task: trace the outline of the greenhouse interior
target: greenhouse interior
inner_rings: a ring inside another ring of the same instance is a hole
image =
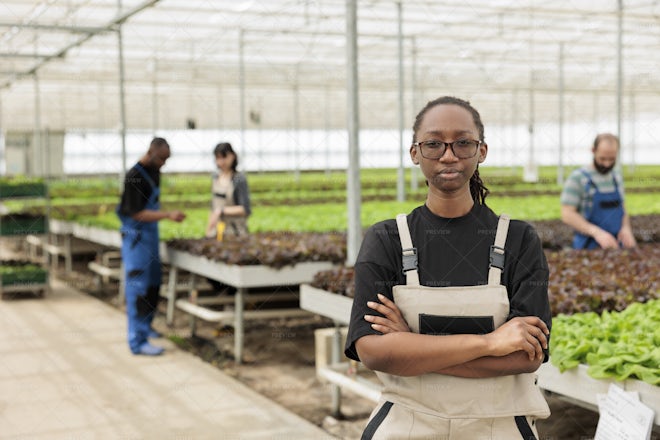
[[[4,0],[0,5],[0,355],[0,438],[380,439],[660,439],[660,59],[660,0],[439,1],[408,0]]]

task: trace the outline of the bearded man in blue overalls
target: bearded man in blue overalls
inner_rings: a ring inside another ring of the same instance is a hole
[[[161,211],[159,202],[160,188],[160,170],[170,156],[170,146],[164,138],[153,138],[147,152],[126,174],[121,201],[117,208],[117,213],[121,221],[122,247],[122,256],[124,271],[126,306],[128,319],[128,342],[132,353],[153,356],[162,354],[165,349],[150,344],[147,338],[160,336],[151,326],[158,302],[162,271],[159,253],[159,244],[158,221],[165,219],[180,222],[185,218],[185,214],[179,211]]]
[[[629,215],[625,212],[624,201],[623,181],[620,174],[614,169],[619,148],[619,140],[614,134],[604,133],[595,138],[592,150],[593,154],[593,164],[576,170],[571,174],[565,183],[561,196],[561,212],[563,222],[575,229],[573,248],[580,249],[635,247],[636,241],[632,232]]]

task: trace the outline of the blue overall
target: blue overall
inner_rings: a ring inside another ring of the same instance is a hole
[[[124,265],[125,292],[128,321],[128,342],[132,353],[138,353],[142,345],[146,343],[158,302],[162,271],[159,253],[159,243],[158,222],[140,222],[122,214],[117,211],[118,215],[121,221],[122,247],[122,257]],[[134,167],[150,185],[152,191],[144,210],[158,210],[160,189],[142,166],[138,163]]]
[[[593,186],[595,190],[593,197],[591,209],[584,213],[586,220],[594,224],[616,237],[621,228],[624,215],[623,204],[616,179],[613,175],[614,191],[605,193],[600,191],[586,172],[582,171],[588,180],[584,192],[588,194],[589,186]],[[576,232],[574,235],[573,248],[578,249],[593,249],[600,247],[593,237]]]

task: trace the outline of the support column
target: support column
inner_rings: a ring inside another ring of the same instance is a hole
[[[563,131],[564,127],[564,43],[562,42],[559,46],[559,82],[558,86],[559,92],[559,119],[558,123],[559,127],[559,150],[558,159],[557,182],[558,185],[562,185],[564,181],[564,169],[563,167],[564,135]]]
[[[397,3],[398,41],[398,108],[399,146],[399,165],[397,179],[397,202],[405,202],[405,200],[404,143],[403,135],[404,117],[404,101],[403,103],[404,88],[403,46],[402,15],[402,4],[399,0]]]
[[[361,195],[359,141],[359,110],[358,79],[358,67],[357,60],[358,56],[357,37],[357,0],[346,0],[346,16],[347,30],[346,34],[347,78],[347,119],[349,147],[347,182],[348,223],[347,244],[347,265],[351,266],[355,263],[361,242]]]

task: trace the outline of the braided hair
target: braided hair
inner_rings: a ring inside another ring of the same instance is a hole
[[[424,108],[417,114],[413,127],[413,143],[416,142],[416,136],[422,121],[428,110],[439,105],[456,105],[461,107],[470,112],[472,116],[479,133],[479,140],[483,142],[485,140],[484,131],[484,127],[479,113],[469,102],[456,97],[444,96],[428,102]],[[485,186],[480,177],[477,164],[477,168],[471,177],[469,182],[471,195],[476,204],[485,204],[485,200],[490,192]]]

